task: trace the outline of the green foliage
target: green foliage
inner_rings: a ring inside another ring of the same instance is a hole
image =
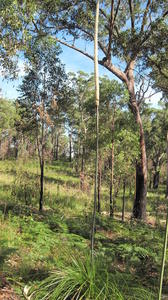
[[[6,136],[7,134],[7,132],[13,129],[14,131],[14,124],[16,116],[16,110],[14,105],[11,101],[4,99],[0,99],[0,133],[2,136],[3,132]]]

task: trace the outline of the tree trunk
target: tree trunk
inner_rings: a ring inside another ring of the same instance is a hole
[[[43,196],[44,182],[44,161],[42,160],[40,167],[41,174],[40,175],[40,194],[39,207],[39,211],[42,211],[43,209]]]
[[[56,136],[56,148],[55,159],[58,160],[59,156],[59,137],[57,133]]]
[[[153,189],[158,189],[159,183],[160,172],[159,170],[158,172],[156,167],[155,172],[153,178]]]
[[[84,161],[85,151],[85,147],[83,144],[82,148],[82,152],[81,165],[80,181],[80,187],[83,192],[84,188],[84,178],[85,180],[84,176],[85,178],[84,169]]]
[[[136,218],[144,220],[146,219],[146,207],[147,185],[147,164],[146,151],[144,133],[141,116],[140,115],[139,105],[137,101],[135,91],[134,74],[135,60],[132,60],[127,71],[127,78],[126,82],[129,94],[129,104],[133,114],[134,114],[136,122],[139,128],[140,148],[140,160],[136,165],[136,194],[134,202],[133,211],[133,217]]]
[[[140,143],[141,161],[138,163],[137,161],[136,168],[136,193],[133,210],[133,217],[145,220],[146,218],[146,205],[147,199],[146,201],[147,191],[147,169],[146,156],[146,152],[144,136],[144,132],[142,127],[142,123],[140,123]]]
[[[69,139],[69,162],[72,162],[72,135],[70,132]]]
[[[147,182],[147,165],[146,150],[145,143],[144,132],[142,124],[142,120],[140,114],[139,107],[136,101],[135,95],[134,91],[130,96],[130,100],[131,108],[136,118],[136,121],[139,127],[140,147],[140,161],[136,163],[136,194],[134,202],[133,211],[133,217],[138,219],[142,219],[145,220],[146,218],[146,210]]]
[[[147,183],[142,169],[142,165],[141,164],[137,162],[136,167],[136,194],[134,202],[133,213],[133,217],[138,218],[136,219],[141,219],[145,220],[146,218],[146,203],[147,187]]]
[[[97,209],[100,214],[101,208],[101,183],[102,169],[102,165],[101,156],[99,156],[98,167],[98,202]]]
[[[114,195],[113,191],[114,175],[114,121],[113,119],[112,126],[112,139],[111,154],[111,163],[110,170],[111,168],[110,172],[111,170],[110,177],[110,216],[113,217],[114,211]]]
[[[125,195],[126,185],[126,181],[124,178],[123,183],[123,197],[122,210],[122,220],[124,223],[125,213]]]
[[[94,196],[94,204],[92,221],[91,236],[91,261],[93,265],[93,261],[94,241],[95,235],[96,215],[97,195],[97,191],[98,171],[98,162],[99,142],[99,82],[98,63],[98,34],[99,14],[99,0],[97,0],[96,7],[95,27],[94,38],[94,66],[95,86],[95,92],[96,112],[96,151],[95,170],[95,177]]]

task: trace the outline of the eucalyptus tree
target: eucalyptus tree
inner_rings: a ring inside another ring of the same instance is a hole
[[[142,63],[145,54],[155,40],[156,34],[163,23],[166,25],[165,19],[168,15],[167,6],[167,1],[154,1],[148,0],[138,1],[129,0],[119,1],[112,0],[110,1],[101,1],[100,7],[99,46],[100,54],[99,63],[112,73],[126,85],[129,93],[129,102],[130,108],[134,115],[139,128],[140,156],[136,169],[137,175],[136,196],[134,204],[133,213],[134,217],[145,219],[146,215],[147,174],[147,164],[145,142],[143,126],[140,111],[140,102],[137,96],[135,88],[135,73],[140,71],[142,76],[144,71]],[[94,39],[94,29],[95,1],[91,0],[84,1],[78,0],[70,1],[61,1],[57,2],[50,0],[42,3],[37,1],[37,10],[39,9],[40,13],[38,18],[34,18],[35,23],[34,30],[37,34],[41,33],[41,23],[43,23],[43,34],[52,34],[58,42],[84,55],[94,61],[94,56],[88,51],[78,47],[81,43],[75,44],[76,39],[87,40],[91,44]],[[73,42],[69,42],[71,35]]]
[[[43,210],[43,191],[45,154],[47,139],[52,127],[51,108],[57,113],[57,106],[61,102],[65,100],[65,91],[66,77],[63,66],[59,58],[60,50],[57,44],[50,39],[45,38],[31,45],[26,54],[27,62],[27,72],[20,87],[20,96],[18,100],[20,108],[20,113],[22,117],[22,123],[23,121],[22,129],[28,131],[35,131],[41,173],[40,176],[40,189],[39,210]]]

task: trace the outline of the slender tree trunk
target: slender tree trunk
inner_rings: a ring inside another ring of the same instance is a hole
[[[113,191],[114,179],[114,119],[112,122],[112,138],[111,155],[111,166],[110,170],[111,168],[110,177],[110,216],[113,217],[114,211],[114,195]]]
[[[72,162],[72,133],[70,133],[69,138],[69,162]]]
[[[150,170],[149,175],[150,178],[149,183],[149,189],[152,189],[152,170]]]
[[[40,147],[39,150],[40,170],[41,171],[40,178],[40,192],[39,207],[39,211],[42,211],[43,209],[43,202],[44,184],[44,159],[45,141],[45,97],[45,79],[46,81],[45,75],[46,75],[44,71],[44,96],[42,96],[42,117],[41,134],[41,154],[40,152]]]
[[[98,202],[97,209],[100,214],[101,208],[101,185],[102,169],[102,163],[101,156],[99,156],[98,167]]]
[[[44,162],[42,159],[40,166],[40,172],[41,170],[40,177],[40,195],[39,206],[39,210],[42,211],[43,209],[43,199],[44,183]]]
[[[55,159],[58,160],[59,158],[59,136],[57,132],[56,137],[56,148]]]
[[[136,197],[135,199],[133,213],[134,211],[134,217],[145,220],[146,219],[146,215],[147,193],[147,163],[146,152],[145,141],[144,132],[141,118],[139,113],[138,115],[138,121],[140,132],[140,146],[141,160],[139,165],[136,169]]]
[[[82,148],[82,152],[81,163],[81,167],[80,180],[80,184],[81,190],[84,190],[84,175],[85,177],[84,172],[84,161],[85,151],[85,147],[83,144]]]
[[[41,145],[41,155],[39,150],[40,167],[41,174],[40,172],[40,192],[39,207],[39,211],[42,211],[43,209],[43,198],[44,182],[44,112],[43,115],[42,124],[42,128]],[[44,111],[44,102],[43,104],[43,113]]]
[[[124,223],[125,215],[125,195],[126,185],[126,181],[124,178],[123,183],[123,196],[122,211],[122,220]]]
[[[156,166],[153,178],[153,189],[158,189],[159,183],[160,172],[156,169],[158,168]]]
[[[97,0],[96,7],[95,29],[94,36],[94,65],[95,85],[95,90],[96,110],[96,151],[95,170],[95,177],[94,196],[94,204],[92,221],[91,236],[91,260],[93,264],[94,239],[95,235],[96,215],[97,195],[97,191],[98,171],[98,163],[99,143],[99,83],[98,64],[98,34],[99,14],[99,0]]]

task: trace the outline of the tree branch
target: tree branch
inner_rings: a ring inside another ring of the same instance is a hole
[[[127,1],[129,2],[129,6],[131,19],[131,28],[132,34],[133,34],[135,30],[134,23],[135,23],[134,16],[134,8],[132,0]]]
[[[144,26],[145,26],[147,14],[149,10],[149,8],[151,4],[151,0],[148,0],[145,10],[143,17],[143,20],[142,21],[140,33],[142,34],[144,30]]]
[[[128,79],[125,73],[116,67],[109,61],[105,60],[105,61],[103,60],[98,62],[100,63],[98,64],[101,64],[103,66],[115,75],[123,82],[127,84],[128,84]]]
[[[105,61],[103,60],[98,60],[99,64],[103,66],[115,75],[122,81],[126,83],[128,83],[128,78],[127,80],[126,74],[119,69],[113,65],[112,64],[112,63],[106,60]],[[55,38],[56,41],[76,51],[82,54],[90,59],[94,61],[94,57],[88,53],[84,51],[81,49],[80,49],[73,45],[68,44],[68,43],[57,38]]]
[[[80,49],[73,45],[71,45],[64,41],[57,38],[55,38],[56,41],[74,50],[78,52],[91,59],[92,60],[94,60],[94,57],[81,49]]]

